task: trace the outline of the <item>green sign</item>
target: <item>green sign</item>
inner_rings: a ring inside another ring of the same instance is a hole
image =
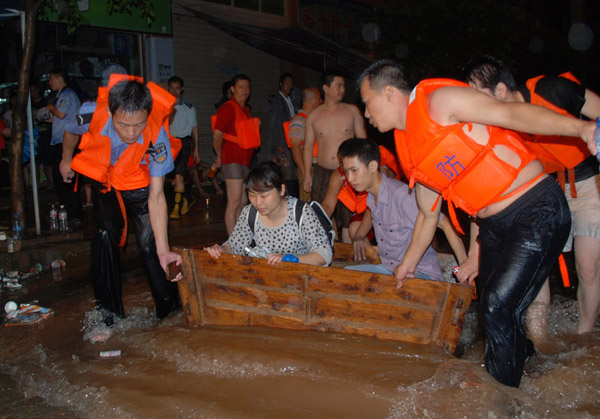
[[[131,14],[124,13],[120,14],[116,13],[109,15],[108,11],[107,0],[78,0],[77,5],[85,20],[82,25],[88,26],[157,34],[168,35],[172,35],[171,6],[171,0],[152,0],[154,7],[154,19],[149,26],[147,20],[142,17],[142,12],[138,9],[133,9]],[[64,20],[59,20],[57,13],[50,13],[48,16],[48,21],[65,23]]]

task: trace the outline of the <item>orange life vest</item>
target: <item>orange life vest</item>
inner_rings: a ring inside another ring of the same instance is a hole
[[[574,168],[580,163],[590,156],[586,143],[577,137],[556,136],[544,135],[524,135],[523,138],[528,141],[528,145],[536,155],[537,159],[543,164],[545,173],[551,173],[558,172],[558,180],[563,190],[565,189],[565,181],[564,170],[568,171],[569,182],[571,187],[571,196],[576,197]],[[531,100],[531,104],[541,106],[566,116],[574,117],[565,110],[558,107],[545,99],[535,92],[535,88],[539,80],[546,76],[542,75],[531,79],[526,82],[526,86],[530,93]],[[570,73],[569,72],[558,75],[579,84],[581,83]]]
[[[153,100],[152,109],[148,117],[146,128],[142,132],[143,144],[135,143],[128,146],[113,167],[110,163],[111,151],[111,142],[109,137],[103,136],[101,132],[110,119],[107,111],[109,91],[114,85],[123,80],[134,80],[142,82],[142,78],[117,74],[112,74],[107,88],[99,87],[98,92],[97,104],[88,132],[83,135],[78,148],[82,151],[74,157],[71,166],[73,170],[89,177],[105,185],[107,189],[130,190],[142,188],[150,185],[150,176],[147,164],[140,164],[145,159],[148,164],[147,152],[151,140],[157,138],[162,127],[166,131],[170,141],[173,158],[175,158],[181,148],[181,142],[170,135],[168,117],[172,110],[175,100],[173,96],[153,82],[148,82],[147,86],[151,93]]]
[[[291,121],[287,121],[283,123],[283,127],[286,141],[288,148],[291,148],[291,141],[289,135],[289,133]],[[316,141],[314,142],[313,151],[313,156],[317,158],[318,149],[318,145]],[[306,119],[307,115],[307,114],[303,112],[299,112],[296,116],[301,116]],[[304,146],[304,141],[302,141],[301,145]]]
[[[352,187],[348,182],[346,178],[345,174],[342,168],[338,166],[338,172],[342,180],[342,187],[337,197],[343,205],[347,207],[350,212],[354,213],[361,214],[365,212],[367,208],[367,199],[368,193],[365,191],[358,193]]]
[[[233,98],[229,100],[234,102],[233,107],[235,114],[235,118],[234,127],[237,135],[232,135],[227,133],[223,133],[223,139],[229,141],[233,142],[243,149],[254,149],[260,147],[260,122],[258,118],[250,118],[245,114],[240,106]],[[212,131],[214,132],[217,116],[218,115],[211,115],[211,123]]]
[[[466,133],[471,127],[472,123],[461,123],[443,126],[431,119],[428,107],[428,96],[439,88],[449,86],[469,87],[465,84],[451,79],[431,79],[420,82],[411,94],[407,110],[405,131],[395,130],[395,140],[398,156],[412,188],[417,181],[441,194],[448,201],[450,216],[457,229],[462,232],[456,218],[454,207],[459,207],[472,216],[491,204],[506,198],[502,196],[510,187],[524,167],[535,159],[535,155],[525,146],[523,141],[516,133],[496,127],[488,126],[489,140],[486,145],[479,144]],[[498,158],[492,149],[499,145],[505,146],[518,155],[522,164],[517,168]]]
[[[380,145],[379,147],[380,153],[380,166],[387,166],[396,175],[396,179],[401,179],[402,174],[395,155],[386,148]]]

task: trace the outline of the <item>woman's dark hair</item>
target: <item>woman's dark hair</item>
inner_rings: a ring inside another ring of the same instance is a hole
[[[271,161],[266,161],[259,164],[246,176],[245,181],[248,190],[260,193],[262,192],[266,192],[274,188],[281,192],[282,187],[285,183],[284,176],[279,166],[275,163]]]
[[[236,75],[232,77],[231,82],[231,86],[235,86],[238,80],[245,80],[251,83],[250,77],[245,74],[241,73],[240,74],[236,74]]]

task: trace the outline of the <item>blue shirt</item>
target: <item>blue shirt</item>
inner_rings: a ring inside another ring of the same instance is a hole
[[[174,168],[174,163],[171,151],[170,141],[164,127],[162,127],[157,139],[149,141],[153,147],[153,151],[149,153],[149,159],[148,166],[151,177],[158,177],[163,176],[171,172]],[[129,145],[121,140],[113,125],[112,118],[110,118],[100,133],[111,138],[111,157],[110,164],[115,165],[118,160]],[[143,145],[143,134],[140,135],[136,142]],[[141,164],[146,164],[146,159],[142,159]]]
[[[73,134],[81,136],[88,131],[90,123],[91,118],[96,108],[97,102],[92,101],[82,103],[75,118],[66,125],[65,130]]]
[[[401,263],[411,241],[417,216],[419,212],[414,193],[410,193],[408,186],[404,183],[383,175],[379,189],[377,205],[373,194],[369,193],[367,199],[367,205],[371,211],[373,227],[377,241],[379,255],[383,263],[389,271],[393,272],[395,267]],[[443,281],[442,274],[436,252],[430,245],[417,266],[416,271],[425,274],[433,280]]]
[[[59,92],[57,96],[56,105],[57,110],[65,113],[65,118],[61,119],[55,116],[53,117],[52,124],[52,134],[51,145],[63,144],[63,135],[68,124],[74,121],[80,106],[80,102],[78,97],[73,90],[67,87]]]

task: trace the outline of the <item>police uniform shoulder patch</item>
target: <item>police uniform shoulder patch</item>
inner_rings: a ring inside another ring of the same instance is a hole
[[[154,145],[150,154],[154,161],[161,164],[165,162],[167,160],[168,154],[165,143],[160,143],[155,145]]]

